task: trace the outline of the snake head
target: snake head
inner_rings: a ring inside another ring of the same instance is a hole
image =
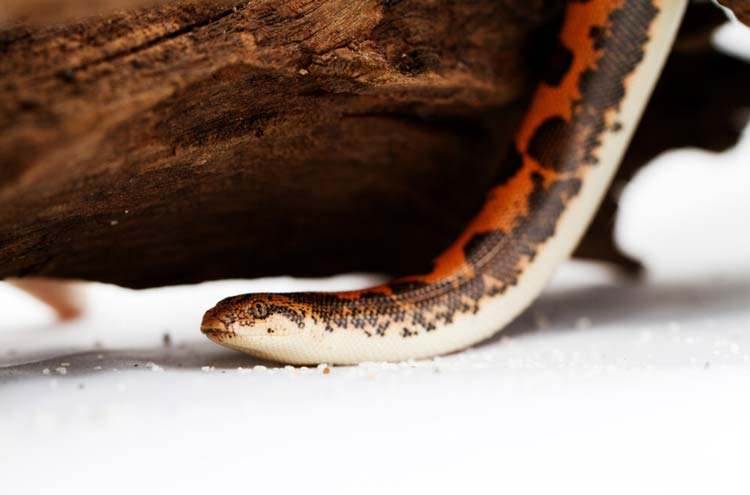
[[[205,314],[201,327],[201,332],[214,342],[233,348],[243,348],[250,341],[288,336],[298,335],[304,332],[305,324],[305,316],[304,305],[300,304],[290,297],[282,294],[253,294],[231,297],[223,300]]]

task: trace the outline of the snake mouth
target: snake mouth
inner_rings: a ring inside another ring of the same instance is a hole
[[[201,332],[205,335],[212,340],[218,340],[225,336],[229,336],[230,332],[224,330],[213,328],[201,328]]]
[[[224,322],[216,318],[209,312],[209,313],[204,316],[201,326],[201,332],[210,339],[217,342],[229,339],[230,338],[236,336],[235,332],[228,328]]]

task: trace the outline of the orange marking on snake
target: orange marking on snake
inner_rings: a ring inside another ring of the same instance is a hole
[[[622,6],[624,0],[590,0],[585,3],[572,2],[568,7],[567,17],[559,37],[563,44],[574,52],[572,65],[564,76],[559,86],[540,84],[525,118],[518,131],[515,144],[523,159],[523,167],[508,183],[497,187],[490,191],[482,210],[471,222],[456,241],[445,251],[435,259],[433,271],[427,274],[410,276],[399,279],[395,283],[412,282],[435,283],[460,274],[471,276],[474,268],[466,261],[464,248],[475,235],[496,230],[510,231],[517,219],[527,213],[527,200],[534,187],[530,175],[535,171],[544,175],[548,183],[551,175],[560,175],[544,169],[528,154],[529,142],[541,125],[550,118],[561,117],[567,121],[573,119],[574,105],[581,97],[579,86],[581,76],[585,71],[596,67],[596,60],[602,56],[603,49],[596,49],[589,31],[595,27],[608,25],[608,18],[613,10]],[[350,300],[357,299],[365,294],[379,293],[385,295],[394,295],[389,283],[363,290],[337,293],[339,297]]]
[[[575,101],[581,98],[579,87],[580,77],[588,69],[596,67],[596,61],[603,55],[603,50],[595,48],[594,41],[590,36],[590,30],[595,27],[608,25],[608,17],[612,11],[622,6],[624,0],[592,0],[587,3],[571,3],[560,37],[561,42],[574,53],[572,65],[559,86],[553,87],[541,84],[525,119],[518,133],[517,142],[519,150],[523,153],[527,152],[529,142],[540,125],[550,118],[558,116],[570,121],[573,115]]]
[[[524,167],[506,184],[490,191],[483,209],[472,221],[450,248],[434,260],[434,268],[431,273],[402,280],[416,280],[428,283],[433,283],[447,278],[459,272],[470,274],[474,268],[466,261],[464,248],[474,235],[499,229],[510,232],[515,221],[518,217],[527,213],[527,204],[525,200],[533,189],[533,184],[528,173],[523,173],[537,168],[530,159]]]
[[[374,286],[366,289],[343,292],[337,293],[340,298],[350,300],[355,300],[360,298],[366,294],[380,294],[388,296],[394,296],[393,291],[389,284],[381,284],[383,285]]]
[[[570,122],[574,115],[576,102],[581,100],[579,85],[582,74],[591,69],[596,69],[597,61],[605,50],[595,47],[595,41],[591,35],[592,28],[608,28],[610,14],[616,9],[622,7],[624,0],[590,0],[580,3],[570,2],[560,37],[561,42],[574,53],[572,63],[559,85],[551,86],[543,83],[539,84],[531,105],[517,133],[515,145],[522,157],[523,166],[508,182],[489,191],[484,207],[453,244],[433,261],[434,267],[431,273],[400,278],[394,283],[415,282],[433,284],[459,275],[472,276],[475,269],[466,261],[465,246],[475,235],[497,230],[510,232],[518,218],[528,213],[528,199],[534,189],[531,173],[535,172],[544,176],[546,183],[566,175],[545,169],[529,154],[529,143],[542,124],[551,118],[558,117]],[[366,294],[381,294],[395,297],[390,283],[363,290],[337,293],[338,297],[349,300],[355,300]],[[573,175],[581,175],[578,169]]]
[[[581,75],[586,71],[596,67],[596,60],[602,56],[603,49],[596,49],[594,39],[589,35],[591,28],[608,25],[608,17],[614,9],[622,6],[624,0],[591,0],[587,3],[571,3],[560,37],[563,44],[574,52],[573,62],[559,86],[540,85],[525,118],[518,131],[515,144],[523,159],[524,166],[509,182],[490,191],[482,210],[448,249],[434,260],[434,270],[428,274],[403,278],[398,282],[411,281],[434,283],[459,273],[471,274],[473,267],[467,263],[464,248],[474,235],[500,229],[509,232],[517,218],[527,213],[527,199],[533,189],[530,173],[536,171],[543,174],[547,180],[552,172],[543,169],[528,153],[529,142],[541,125],[550,118],[561,117],[567,121],[572,119],[575,102],[581,99],[579,87]]]

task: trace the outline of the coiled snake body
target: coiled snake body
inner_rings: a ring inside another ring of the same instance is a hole
[[[670,48],[688,0],[570,0],[560,35],[560,44],[524,118],[504,168],[505,174],[488,194],[485,205],[456,242],[434,261],[434,269],[428,274],[405,277],[383,285],[359,291],[330,293],[252,294],[225,299],[205,314],[201,332],[219,344],[267,359],[296,364],[320,363],[343,364],[380,360],[391,361],[432,356],[464,348],[497,332],[533,301],[555,269],[570,254],[591,219],[622,157]]]

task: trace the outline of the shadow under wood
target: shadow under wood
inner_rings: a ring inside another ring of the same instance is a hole
[[[634,332],[646,326],[694,321],[709,321],[713,318],[737,312],[747,313],[750,296],[750,280],[746,281],[722,282],[700,281],[647,286],[638,284],[577,288],[545,293],[528,309],[502,331],[476,346],[478,348],[495,345],[504,337],[522,338],[530,334],[571,332],[582,328],[582,324],[597,331],[618,328],[633,328]]]
[[[260,365],[270,368],[279,368],[284,366],[256,358],[237,352],[201,343],[168,347],[143,348],[127,350],[93,350],[66,354],[62,353],[52,358],[46,358],[21,364],[0,367],[0,385],[15,381],[45,377],[65,378],[126,371],[142,371],[148,373],[164,371],[196,371],[208,366],[212,372],[223,372],[240,368],[250,368]],[[61,368],[66,371],[60,373]]]

